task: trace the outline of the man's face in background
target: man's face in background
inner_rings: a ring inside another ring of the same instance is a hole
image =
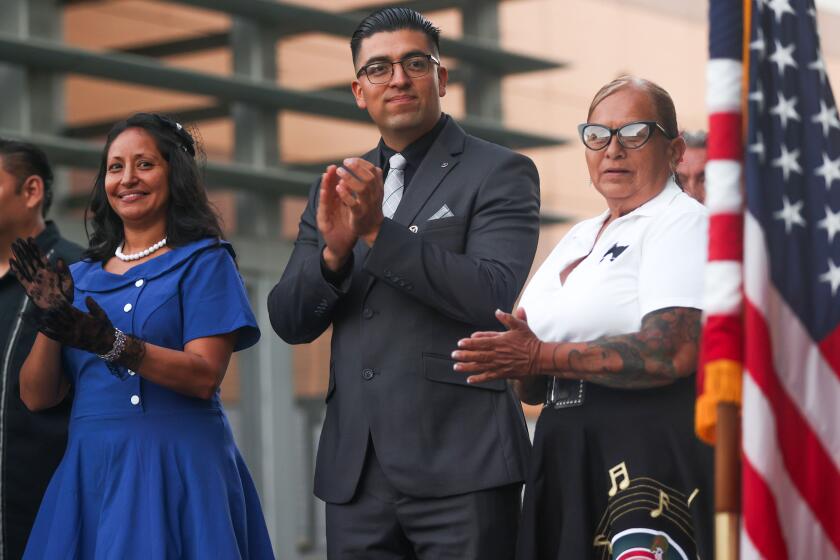
[[[705,197],[705,166],[707,158],[707,152],[706,148],[690,147],[686,149],[681,161],[676,168],[677,177],[685,192],[703,204]]]

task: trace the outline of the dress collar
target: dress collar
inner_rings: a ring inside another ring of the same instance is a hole
[[[133,267],[122,274],[115,274],[104,270],[102,261],[93,261],[87,260],[79,262],[71,266],[76,286],[81,290],[93,292],[106,292],[122,288],[141,279],[148,280],[160,276],[181,265],[195,254],[213,247],[222,246],[234,255],[232,248],[228,242],[215,238],[204,238],[173,249],[168,252]]]

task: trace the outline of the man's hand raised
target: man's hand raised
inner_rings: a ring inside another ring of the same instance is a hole
[[[384,187],[382,170],[366,160],[359,158],[349,158],[344,160],[343,165],[336,170],[340,179],[336,190],[342,201],[351,210],[352,216],[351,222],[354,231],[368,246],[372,246],[377,236],[384,217],[382,207]]]
[[[323,253],[324,261],[329,269],[336,272],[346,263],[358,238],[353,228],[353,218],[351,210],[342,200],[337,191],[340,178],[337,174],[337,169],[335,165],[329,165],[322,176],[319,194],[319,204],[316,218],[318,229],[327,244]]]

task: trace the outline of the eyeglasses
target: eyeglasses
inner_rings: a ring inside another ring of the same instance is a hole
[[[604,149],[610,144],[613,135],[617,136],[618,141],[621,146],[628,149],[638,149],[645,145],[651,137],[654,130],[659,129],[666,138],[673,139],[660,124],[655,121],[638,121],[629,123],[617,128],[612,129],[603,125],[586,123],[578,125],[578,130],[582,141],[587,148],[596,151]]]
[[[381,85],[390,82],[394,72],[393,65],[400,64],[405,74],[410,78],[418,78],[427,75],[435,64],[439,65],[440,61],[433,55],[427,54],[425,55],[413,55],[400,60],[391,62],[387,61],[380,61],[371,63],[364,66],[357,72],[356,77],[359,78],[363,72],[367,77],[370,83],[374,85]]]

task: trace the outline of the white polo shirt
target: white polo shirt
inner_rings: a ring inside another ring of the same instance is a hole
[[[661,193],[635,210],[611,222],[596,242],[596,237],[609,211],[575,225],[555,248],[533,277],[522,296],[520,304],[526,311],[530,326],[540,339],[548,341],[579,342],[592,340],[601,336],[638,332],[644,315],[656,310],[669,307],[686,307],[702,309],[704,268],[707,248],[708,211],[705,207],[681,191],[673,181],[669,181]],[[570,263],[585,257],[561,285],[560,274]]]

